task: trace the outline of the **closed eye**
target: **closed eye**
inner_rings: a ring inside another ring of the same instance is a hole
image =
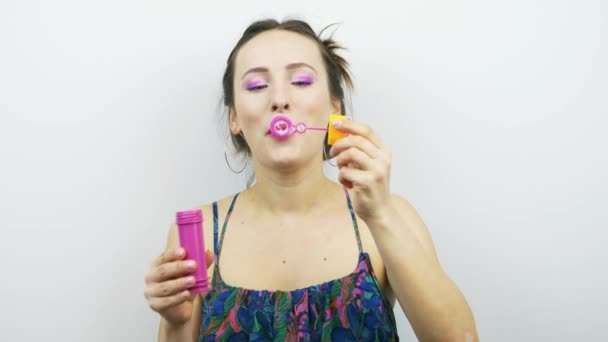
[[[302,87],[304,86],[308,86],[312,84],[312,82],[308,81],[294,81],[296,82],[292,82],[292,84],[298,86]]]
[[[266,84],[263,84],[259,85],[251,86],[247,87],[248,92],[249,91],[255,91],[263,89],[268,87],[268,85]]]

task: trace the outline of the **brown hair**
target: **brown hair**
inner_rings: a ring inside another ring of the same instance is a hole
[[[342,115],[346,115],[346,110],[344,102],[345,95],[343,83],[350,92],[353,88],[353,83],[350,75],[348,62],[335,51],[345,49],[330,37],[325,39],[320,38],[323,33],[330,25],[321,30],[318,35],[312,29],[309,24],[302,20],[292,19],[286,20],[282,22],[272,19],[266,19],[253,22],[248,26],[228,57],[226,69],[223,76],[223,104],[229,109],[234,108],[234,73],[236,58],[241,47],[254,37],[261,33],[272,30],[283,30],[300,34],[317,42],[328,76],[329,89],[332,100],[340,100]],[[250,153],[249,147],[242,134],[230,135],[235,149],[238,153],[246,152]],[[324,146],[325,152],[328,154],[330,147],[325,142]]]

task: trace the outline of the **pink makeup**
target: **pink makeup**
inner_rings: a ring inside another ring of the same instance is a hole
[[[252,81],[248,81],[245,86],[246,90],[254,90],[259,89],[262,87],[266,86],[266,83],[262,81],[258,80],[250,80]]]
[[[299,84],[309,85],[313,83],[313,78],[309,75],[298,75],[293,82]]]

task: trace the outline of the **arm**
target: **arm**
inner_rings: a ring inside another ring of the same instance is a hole
[[[390,193],[391,154],[390,150],[373,130],[366,125],[349,120],[333,121],[333,127],[350,134],[335,143],[330,151],[330,155],[335,156],[339,167],[338,180],[353,192],[353,206],[357,214],[365,221],[383,259],[391,290],[397,298],[419,339],[423,341],[474,341],[478,339],[472,313],[462,294],[441,268],[427,229],[415,210],[407,201]]]
[[[414,208],[405,200],[393,194],[390,204],[376,219],[367,222],[385,265],[390,286],[418,338],[422,341],[478,341],[473,315],[462,293],[443,270],[438,260],[432,240],[426,227]]]
[[[200,327],[201,317],[201,311],[196,309],[202,305],[202,299],[200,295],[197,295],[194,300],[193,305],[194,308],[192,317],[188,322],[181,326],[172,326],[162,317],[159,325],[158,342],[183,341],[195,341],[197,340]]]
[[[159,326],[158,341],[161,342],[178,342],[195,341],[196,337],[193,336],[192,329],[192,320],[180,326],[173,326],[168,323],[164,318],[162,318]]]

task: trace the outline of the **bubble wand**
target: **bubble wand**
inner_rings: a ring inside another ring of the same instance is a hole
[[[346,136],[346,133],[339,131],[333,127],[333,122],[337,120],[347,120],[345,116],[338,114],[331,114],[329,117],[329,123],[328,128],[308,127],[305,123],[301,122],[294,124],[287,116],[281,115],[276,116],[270,121],[269,133],[272,137],[278,140],[284,140],[296,133],[304,133],[307,131],[328,131],[328,144],[332,145],[339,139]]]

